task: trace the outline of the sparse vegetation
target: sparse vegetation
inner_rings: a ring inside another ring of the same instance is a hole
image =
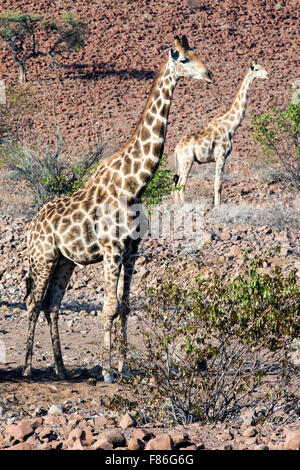
[[[146,352],[132,351],[132,366],[137,373],[134,383],[138,390],[148,390],[147,401],[143,401],[142,392],[139,401],[139,409],[167,424],[185,424],[195,421],[210,422],[225,421],[231,418],[245,406],[255,406],[261,400],[268,404],[270,411],[285,395],[287,382],[293,374],[293,368],[285,362],[288,345],[300,334],[300,287],[296,285],[296,271],[290,271],[285,277],[277,266],[271,273],[258,273],[266,258],[251,258],[245,253],[244,264],[240,275],[225,285],[217,274],[207,279],[199,275],[183,284],[184,273],[171,272],[168,280],[157,289],[148,289],[143,314],[139,317]],[[276,384],[270,374],[276,370]]]
[[[299,228],[300,208],[295,207],[295,208],[284,205],[279,199],[275,199],[271,202],[258,207],[248,203],[238,204],[225,203],[219,208],[215,208],[207,215],[207,221],[211,223],[240,224],[250,224],[253,226],[260,226],[267,225],[280,228],[285,228],[286,226]]]
[[[167,156],[163,155],[159,166],[153,178],[150,183],[147,187],[142,199],[144,204],[149,210],[151,206],[161,203],[163,197],[169,195],[174,190],[173,185],[173,176],[170,169],[167,166]]]
[[[259,143],[262,147],[265,153],[274,155],[277,159],[286,177],[298,188],[300,188],[300,149],[299,145],[300,127],[300,101],[287,105],[286,110],[280,110],[275,108],[271,111],[267,111],[259,115],[254,115],[252,121],[254,129],[254,141]]]
[[[10,50],[14,61],[19,68],[19,80],[21,84],[27,81],[26,68],[28,60],[44,57],[50,58],[52,68],[55,66],[55,56],[59,55],[67,51],[76,51],[84,46],[88,30],[88,25],[87,21],[80,20],[72,12],[64,12],[61,17],[60,21],[48,20],[44,20],[44,15],[24,12],[8,12],[0,15],[0,39],[6,43]],[[47,37],[47,42],[44,47],[38,43],[41,41],[41,32],[46,33]]]
[[[37,207],[57,196],[64,194],[70,194],[81,187],[96,169],[97,164],[102,157],[105,145],[103,139],[99,138],[94,148],[89,148],[87,152],[73,160],[73,156],[66,147],[66,143],[62,134],[59,133],[54,136],[54,145],[42,146],[37,149],[27,146],[17,147],[19,146],[7,147],[7,151],[9,155],[5,166],[7,170],[2,177],[20,181],[28,182],[34,195],[34,199]]]
[[[257,174],[260,180],[267,183],[267,184],[271,184],[286,181],[286,175],[281,171],[271,166],[269,166],[264,162],[263,164],[259,165],[259,168],[257,168]]]

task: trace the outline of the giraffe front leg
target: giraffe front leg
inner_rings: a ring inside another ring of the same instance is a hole
[[[179,194],[180,200],[181,205],[184,205],[185,201],[185,196],[186,184],[189,174],[191,170],[194,158],[194,153],[190,150],[187,154],[183,153],[179,154],[178,157],[179,178],[178,181],[177,186],[182,188],[178,190]]]
[[[215,207],[220,207],[221,202],[222,182],[225,165],[227,159],[231,152],[232,148],[231,140],[229,139],[223,141],[217,145],[215,149],[216,161],[215,187]]]
[[[182,183],[178,183],[178,186],[183,186],[181,189],[175,189],[175,203],[176,205],[180,203],[182,205],[184,205],[184,189],[185,191],[184,185]]]
[[[114,383],[114,378],[112,366],[112,333],[113,321],[117,314],[118,313],[112,313],[117,311],[117,302],[111,301],[107,296],[104,302],[104,306],[103,310],[104,316],[104,350],[105,348],[103,367],[102,372],[104,383]]]
[[[179,198],[178,190],[175,189],[174,192],[174,196],[175,204],[178,204],[179,200],[178,198]],[[175,187],[176,189],[176,186]]]
[[[225,163],[225,158],[221,158],[223,159],[218,159],[216,162],[215,185],[215,197],[214,204],[216,208],[219,208],[221,204],[222,183],[222,176],[224,171]]]
[[[126,363],[127,359],[127,322],[130,311],[130,306],[129,299],[131,282],[134,270],[135,260],[136,262],[138,248],[140,240],[132,241],[125,254],[123,260],[123,276],[119,280],[119,292],[120,296],[119,313],[121,321],[122,337],[122,342],[120,352],[120,356],[118,364],[118,371],[123,378],[129,378],[130,374],[128,367]]]
[[[112,249],[107,249],[104,250],[104,280],[105,286],[103,311],[104,319],[104,343],[105,353],[104,357],[103,370],[102,372],[105,383],[113,383],[114,379],[112,367],[112,332],[113,322],[118,314],[118,301],[117,292],[121,266],[121,257],[119,253],[118,254],[114,253]]]
[[[50,332],[52,343],[54,357],[55,365],[55,371],[58,378],[62,379],[66,378],[66,372],[62,356],[60,340],[58,325],[58,315],[59,311],[53,308],[50,313],[45,313],[50,328]]]
[[[182,183],[180,184],[183,186],[179,191],[180,201],[181,205],[184,205],[185,199],[185,182],[184,184]]]

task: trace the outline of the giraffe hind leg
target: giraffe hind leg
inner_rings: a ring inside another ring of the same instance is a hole
[[[36,325],[40,312],[44,295],[48,284],[49,278],[51,274],[52,266],[48,265],[44,270],[40,269],[37,274],[32,274],[37,272],[37,270],[32,270],[28,278],[26,298],[26,304],[29,318],[28,325],[27,341],[26,346],[25,363],[23,375],[27,377],[30,377],[32,373],[32,363],[33,349],[34,337]]]
[[[52,274],[42,305],[47,321],[49,325],[54,357],[56,374],[61,379],[65,378],[66,374],[62,356],[58,324],[58,318],[60,306],[63,297],[68,283],[75,267],[74,263],[61,255],[58,263]]]
[[[32,364],[33,346],[34,338],[36,323],[38,319],[41,307],[41,301],[32,301],[31,303],[27,302],[27,307],[29,319],[26,348],[25,363],[23,374],[26,377],[31,377],[32,373]]]

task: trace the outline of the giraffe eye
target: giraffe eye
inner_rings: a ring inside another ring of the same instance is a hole
[[[186,58],[187,59],[185,59],[180,60],[180,62],[184,64],[189,62],[190,60]]]

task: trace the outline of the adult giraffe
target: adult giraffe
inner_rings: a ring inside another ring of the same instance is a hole
[[[177,202],[179,193],[181,203],[184,204],[184,194],[186,182],[193,163],[194,161],[200,164],[214,161],[216,162],[215,179],[215,197],[214,199],[215,207],[219,207],[221,202],[222,178],[226,161],[232,150],[232,138],[240,125],[244,117],[248,101],[250,89],[255,78],[268,78],[268,73],[263,67],[254,61],[252,61],[242,81],[238,91],[230,107],[226,112],[210,121],[206,127],[198,133],[184,136],[177,145],[175,149],[175,156],[176,174],[174,177],[174,184],[181,188],[175,192],[175,201]]]
[[[41,309],[43,309],[50,327],[55,363],[56,374],[61,378],[65,377],[65,370],[62,357],[58,327],[58,312],[67,284],[76,265],[86,265],[104,260],[104,302],[103,311],[105,326],[104,342],[107,349],[103,367],[104,380],[108,383],[112,381],[111,358],[111,332],[113,321],[120,314],[124,341],[126,343],[126,327],[129,310],[128,300],[135,259],[141,237],[139,230],[141,219],[136,209],[146,188],[156,171],[163,153],[168,117],[175,86],[181,77],[191,77],[209,82],[213,81],[213,76],[188,43],[187,39],[184,35],[181,40],[176,36],[174,49],[170,49],[168,58],[161,67],[155,80],[144,110],[135,130],[127,145],[114,155],[100,162],[98,169],[82,188],[69,196],[64,196],[45,204],[30,224],[28,238],[29,262],[29,271],[27,279],[27,307],[29,315],[29,321],[24,375],[30,377],[35,326]],[[127,373],[126,361],[126,347],[122,347],[118,370],[124,377]],[[123,267],[123,279],[119,281],[122,265]]]

